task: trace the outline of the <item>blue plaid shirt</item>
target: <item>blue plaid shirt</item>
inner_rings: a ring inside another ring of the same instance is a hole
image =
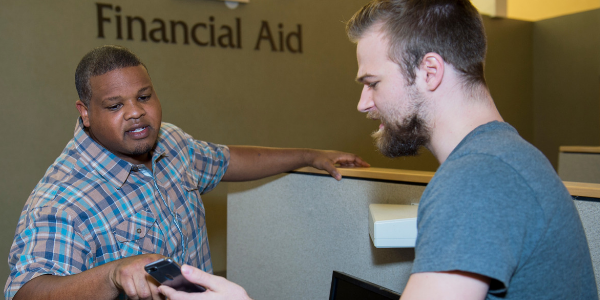
[[[45,274],[61,276],[75,274],[121,258],[148,253],[156,253],[173,258],[178,262],[192,265],[211,273],[212,267],[205,223],[205,211],[200,195],[213,189],[219,182],[227,169],[229,160],[229,150],[226,146],[197,141],[174,125],[162,123],[157,144],[154,150],[151,171],[143,165],[134,165],[119,158],[98,144],[86,134],[79,119],[72,139],[35,188],[28,199],[21,214],[9,256],[10,276],[7,281],[4,294],[7,300],[12,299],[21,286],[33,278]]]

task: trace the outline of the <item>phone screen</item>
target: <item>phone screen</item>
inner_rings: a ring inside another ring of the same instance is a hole
[[[145,266],[145,271],[161,284],[171,287],[176,290],[191,293],[205,292],[203,291],[207,290],[203,287],[189,282],[181,273],[180,265],[170,258],[164,258],[151,263]]]

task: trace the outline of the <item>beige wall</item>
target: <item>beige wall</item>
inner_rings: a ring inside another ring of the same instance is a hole
[[[600,27],[600,9],[536,22],[534,28],[534,123],[534,143],[550,160],[556,168],[558,160],[558,154],[559,146],[568,145],[575,145],[596,146],[600,145],[600,35],[597,31]]]
[[[533,111],[533,89],[532,85],[533,75],[533,65],[532,61],[533,51],[532,39],[534,23],[530,22],[488,17],[483,18],[488,40],[488,50],[486,60],[486,78],[490,91],[498,109],[505,120],[516,128],[522,137],[533,143],[534,125],[532,121]]]
[[[0,233],[0,260],[5,261],[19,213],[27,197],[37,182],[71,137],[77,115],[74,105],[77,95],[74,88],[74,70],[80,58],[91,48],[105,44],[120,44],[130,48],[146,62],[164,109],[164,121],[174,123],[199,139],[228,144],[246,144],[285,147],[307,147],[342,150],[358,153],[374,166],[435,171],[438,163],[426,152],[422,157],[391,160],[384,158],[375,151],[368,134],[379,126],[355,110],[361,88],[353,81],[356,71],[355,48],[345,37],[343,24],[366,0],[257,0],[233,10],[226,8],[222,2],[205,0],[115,0],[102,2],[121,6],[121,16],[141,16],[149,23],[153,18],[185,21],[189,23],[206,22],[211,15],[217,25],[235,25],[235,18],[240,18],[242,26],[242,49],[235,49],[189,45],[120,40],[115,37],[114,16],[111,25],[106,25],[104,39],[97,38],[97,17],[95,1],[71,0],[56,1],[26,0],[18,1],[0,0],[0,123],[1,127],[0,162],[0,223],[4,229]],[[532,22],[484,18],[490,42],[486,73],[492,93],[503,116],[516,127],[526,139],[533,140],[532,65]],[[209,233],[216,272],[225,270],[225,185],[205,197]],[[277,24],[282,23],[287,33],[298,24],[302,25],[303,53],[272,52],[268,49],[253,50],[263,20],[269,22],[273,34],[277,34]],[[5,262],[0,267],[0,278],[6,278],[8,270]]]

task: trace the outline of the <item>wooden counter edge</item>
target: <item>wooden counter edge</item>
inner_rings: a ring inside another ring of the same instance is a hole
[[[378,168],[337,168],[343,177],[360,178],[381,180],[418,183],[429,183],[435,172],[409,170]],[[600,198],[600,184],[575,182],[564,181],[564,183],[569,192],[573,196],[578,196],[596,198]],[[291,171],[297,173],[320,174],[328,174],[327,172],[310,167],[306,167]]]
[[[569,192],[573,196],[578,196],[594,198],[600,198],[600,184],[590,183],[575,182],[563,181]]]
[[[424,183],[429,183],[435,172],[396,169],[376,168],[337,168],[343,177],[348,177],[359,178],[405,182]],[[303,173],[322,174],[328,174],[327,172],[310,167],[304,167],[291,172]]]
[[[600,146],[560,146],[559,148],[559,152],[570,153],[600,153]]]

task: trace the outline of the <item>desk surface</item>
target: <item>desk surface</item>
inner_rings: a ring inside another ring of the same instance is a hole
[[[342,176],[348,177],[370,179],[404,182],[423,183],[428,183],[436,172],[380,168],[338,168]],[[569,191],[573,196],[580,196],[594,198],[600,198],[600,184],[599,184],[563,181],[563,182]],[[309,167],[308,167],[298,169],[292,172],[319,174],[329,174],[325,171],[319,170]],[[598,147],[600,152],[600,147]]]

